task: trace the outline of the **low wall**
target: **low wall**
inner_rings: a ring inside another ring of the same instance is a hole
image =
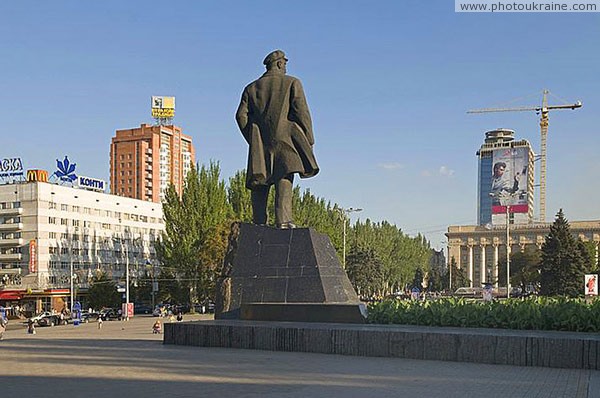
[[[588,369],[600,370],[600,335],[585,333],[454,328],[384,325],[363,325],[316,323],[239,321],[235,320],[218,320],[164,324],[164,344],[300,352],[306,352],[362,356],[392,357],[418,359],[530,366]]]

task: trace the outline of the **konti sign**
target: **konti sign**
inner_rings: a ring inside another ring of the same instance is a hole
[[[48,182],[48,173],[46,170],[36,169],[29,169],[31,170],[27,170],[27,182]]]
[[[103,180],[93,178],[79,175],[77,181],[77,186],[80,188],[97,191],[105,191],[105,181]]]

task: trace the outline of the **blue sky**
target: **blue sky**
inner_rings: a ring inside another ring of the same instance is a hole
[[[115,130],[152,122],[149,106],[151,95],[175,95],[177,103],[175,123],[193,138],[199,161],[219,160],[225,178],[245,166],[247,147],[235,124],[234,115],[243,87],[263,72],[262,58],[277,47],[289,55],[288,73],[301,78],[312,113],[316,140],[315,152],[322,171],[317,177],[299,182],[300,186],[345,207],[363,207],[364,211],[352,218],[388,220],[412,235],[422,231],[438,248],[448,225],[476,223],[477,152],[486,131],[499,127],[512,128],[539,150],[538,116],[534,112],[468,115],[467,109],[507,105],[538,105],[545,87],[558,96],[549,98],[551,103],[583,101],[585,107],[576,111],[555,111],[549,116],[547,217],[551,218],[562,207],[570,220],[599,219],[600,122],[600,13],[468,14],[455,13],[452,1],[181,1],[146,1],[71,1],[3,2],[0,6],[0,110],[2,145],[0,157],[22,156],[25,168],[55,169],[55,159],[66,155],[78,165],[78,173],[108,180],[109,144]]]

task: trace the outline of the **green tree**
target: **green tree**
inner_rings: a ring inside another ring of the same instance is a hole
[[[225,231],[232,218],[232,210],[227,199],[227,190],[224,182],[220,177],[220,168],[218,163],[211,161],[208,167],[202,166],[199,171],[194,167],[188,172],[181,197],[177,195],[173,186],[168,187],[163,204],[163,211],[165,222],[165,230],[160,241],[155,244],[157,256],[167,271],[161,274],[161,280],[170,274],[179,286],[171,286],[170,296],[180,302],[194,303],[213,295],[213,285],[224,254],[227,235]],[[178,290],[183,287],[183,291]]]
[[[238,170],[233,177],[229,177],[229,183],[227,189],[228,200],[231,206],[235,219],[244,222],[252,222],[252,212],[251,191],[246,186],[246,170]]]
[[[512,287],[520,287],[524,292],[528,285],[538,286],[540,278],[539,269],[541,258],[541,252],[536,246],[527,246],[524,252],[518,251],[512,253],[510,259],[510,275]],[[506,286],[506,256],[504,255],[499,258],[498,267],[498,282],[499,286]]]
[[[383,268],[381,260],[377,256],[373,249],[361,249],[353,247],[346,258],[346,271],[350,281],[356,290],[359,296],[370,297],[374,296],[380,293],[383,283]]]
[[[585,242],[581,242],[585,250],[586,256],[586,261],[589,265],[589,272],[598,272],[600,269],[600,265],[598,260],[596,243],[592,241]]]
[[[121,294],[116,290],[117,286],[116,282],[109,278],[107,274],[103,272],[100,272],[93,276],[88,291],[88,305],[95,309],[99,309],[106,307],[116,308],[120,307],[122,301]]]
[[[424,277],[423,272],[421,268],[416,268],[411,288],[417,288],[420,290],[418,291],[423,291],[423,279]]]
[[[470,281],[467,276],[465,268],[458,268],[456,261],[454,257],[452,257],[449,266],[448,278],[452,278],[451,286],[453,291],[461,287],[466,287],[470,286]]]
[[[574,238],[570,231],[570,226],[561,209],[558,213],[542,247],[541,261],[540,266],[540,280],[541,286],[540,293],[545,296],[558,295],[564,295],[573,297],[582,295],[584,288],[583,286],[584,276],[590,264],[586,262],[589,260],[585,248],[581,242]]]

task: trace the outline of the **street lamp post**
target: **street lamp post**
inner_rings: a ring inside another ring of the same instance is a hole
[[[509,218],[510,210],[510,206],[506,204],[506,253],[507,275],[507,298],[510,298],[510,243],[510,223]]]
[[[74,293],[74,279],[73,258],[73,252],[72,243],[71,241],[70,266],[70,311],[71,315],[73,313]]]
[[[129,294],[129,264],[128,247],[129,246],[125,245],[126,268],[126,296],[125,317],[126,321],[129,321],[129,301],[130,297]]]
[[[364,209],[360,208],[353,208],[351,207],[346,209],[342,208],[341,210],[343,214],[343,267],[345,270],[346,264],[346,226],[348,219],[350,213],[355,212],[360,212]]]

